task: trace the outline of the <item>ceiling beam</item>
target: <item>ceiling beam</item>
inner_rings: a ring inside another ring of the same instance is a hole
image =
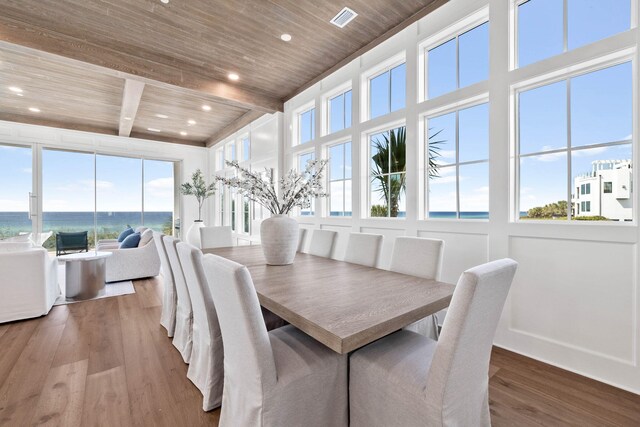
[[[28,54],[40,55],[47,53],[100,67],[104,73],[160,86],[177,87],[213,97],[214,101],[222,104],[269,113],[284,110],[282,101],[259,91],[217,79],[192,71],[188,71],[178,63],[160,63],[144,58],[101,46],[70,36],[4,17],[0,13],[0,46],[23,52],[20,48],[29,48]]]
[[[145,83],[136,80],[126,79],[123,91],[122,102],[119,121],[119,136],[129,137],[131,133],[142,95],[145,85]]]
[[[327,77],[333,73],[382,43],[440,7],[450,1],[448,0],[435,0],[417,12],[410,17],[361,48],[351,54],[302,86],[283,99],[284,103]]]
[[[206,142],[206,147],[210,147],[216,144],[249,124],[264,115],[264,113],[257,111],[248,111],[236,120],[210,137]]]

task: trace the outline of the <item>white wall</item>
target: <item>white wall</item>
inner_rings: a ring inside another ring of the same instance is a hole
[[[388,266],[394,237],[404,235],[441,238],[446,241],[443,280],[454,283],[465,269],[498,258],[511,257],[519,261],[519,269],[495,338],[497,345],[640,394],[640,369],[638,311],[640,296],[638,289],[638,222],[620,224],[584,223],[519,222],[512,219],[512,201],[514,197],[510,156],[514,144],[512,90],[516,83],[570,67],[616,51],[631,50],[635,62],[633,79],[637,82],[637,49],[640,33],[637,28],[523,68],[510,71],[510,18],[512,1],[504,0],[452,0],[447,4],[307,90],[285,104],[283,162],[287,168],[293,166],[298,153],[314,149],[317,158],[325,158],[325,144],[351,139],[353,148],[353,218],[323,217],[326,207],[321,201],[315,217],[299,217],[300,226],[339,231],[336,259],[344,255],[348,233],[352,231],[383,234],[385,238],[381,260],[383,268]],[[424,142],[422,116],[460,100],[488,96],[490,105],[490,220],[425,220],[420,147]],[[490,79],[432,100],[419,102],[420,43],[488,5],[490,20]],[[362,202],[367,180],[366,160],[360,155],[365,133],[376,127],[396,122],[406,122],[408,147],[407,184],[407,219],[366,218],[367,209]],[[407,108],[361,123],[359,96],[362,89],[361,75],[377,64],[404,52],[407,57]],[[353,92],[353,127],[297,147],[292,143],[294,111],[312,102],[316,105],[317,129],[321,129],[323,94],[349,81]],[[634,148],[637,140],[637,108],[634,104]],[[638,21],[638,9],[634,3],[634,22]]]
[[[176,184],[187,181],[196,169],[201,169],[205,176],[209,176],[207,157],[207,152],[205,148],[115,136],[76,131],[24,124],[12,122],[0,121],[0,144],[4,143],[25,145],[34,147],[67,149],[94,152],[105,154],[142,157],[150,159],[175,161],[180,163],[180,176],[175,176]],[[193,197],[180,196],[180,209],[174,215],[182,220],[183,236],[189,226],[198,217],[197,203]],[[202,216],[207,217],[207,206]],[[0,192],[2,185],[8,185],[0,182]],[[34,193],[38,194],[35,188]]]

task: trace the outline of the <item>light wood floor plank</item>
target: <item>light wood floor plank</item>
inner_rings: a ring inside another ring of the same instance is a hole
[[[0,388],[5,383],[26,345],[37,328],[38,320],[25,320],[27,321],[14,322],[6,325],[5,333],[0,338]]]
[[[86,376],[87,378],[88,360],[84,360],[52,368],[49,372],[32,419],[31,425],[56,426],[80,426],[81,422],[84,403]]]
[[[48,327],[41,327],[47,322],[43,320],[24,348],[19,359],[15,364],[0,390],[0,425],[14,425],[18,426],[27,424],[37,403],[50,369],[55,351],[60,341],[64,325],[59,325]]]
[[[124,366],[119,366],[114,368],[87,376],[86,381],[85,396],[84,398],[85,402],[82,414],[82,426],[130,426],[134,424],[131,414],[130,402],[127,387],[126,373]]]
[[[100,304],[96,307],[96,317],[89,318],[87,324],[89,336],[89,359],[88,374],[92,374],[120,366],[124,366],[124,355],[122,345],[122,332],[117,298],[106,298],[104,302]]]
[[[145,279],[137,282],[135,286],[139,301],[142,307],[146,308],[153,307],[161,307],[162,305],[163,287],[160,279],[153,278],[151,279]]]

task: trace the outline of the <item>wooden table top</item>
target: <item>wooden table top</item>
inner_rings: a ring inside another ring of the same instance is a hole
[[[267,266],[260,245],[209,249],[202,250],[205,254],[212,253],[245,265],[251,274],[261,305],[279,316],[333,350],[342,354],[348,353],[447,307],[453,294],[454,286],[450,284],[315,256],[298,252],[293,264],[286,266]]]

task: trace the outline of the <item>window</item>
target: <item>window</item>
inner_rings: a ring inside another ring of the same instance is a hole
[[[352,199],[351,148],[351,142],[347,142],[329,146],[329,156],[330,160],[329,167],[329,216],[352,216]]]
[[[312,108],[298,115],[298,133],[299,131],[298,139],[300,144],[306,143],[315,139],[315,108]]]
[[[218,189],[218,193],[219,215],[220,213],[219,221],[219,225],[222,226],[226,225],[225,214],[225,188],[223,184],[219,182]]]
[[[315,156],[314,152],[307,152],[309,153],[300,154],[298,157],[298,171],[305,171],[308,162],[315,160]],[[316,213],[314,211],[315,205],[315,201],[312,201],[311,208],[301,209],[300,211],[300,215],[305,216],[312,216]]]
[[[225,159],[228,161],[234,161],[238,160],[237,155],[237,149],[235,141],[228,143],[226,147],[226,154]]]
[[[578,202],[579,195],[591,195],[591,184],[597,178],[610,181],[613,177],[626,185],[617,199],[594,207],[597,216],[605,219],[626,220],[632,219],[631,188],[632,130],[632,66],[630,61],[595,71],[571,77],[561,81],[523,91],[518,94],[519,214],[520,219],[578,219],[582,212],[590,212],[591,208]],[[571,197],[568,188],[579,188],[579,192]]]
[[[217,164],[218,170],[221,170],[225,168],[225,165],[224,148],[222,147],[216,150],[216,154]]]
[[[489,39],[488,35],[489,23],[486,22],[427,51],[426,58],[427,79],[426,83],[427,91],[426,98],[433,98],[488,79],[489,65]]]
[[[250,203],[248,198],[244,196],[242,200],[243,204],[243,222],[242,220],[243,228],[243,233],[249,234],[250,230]]]
[[[489,214],[489,166],[488,162],[489,144],[489,126],[488,103],[478,105],[427,119],[427,146],[425,150],[427,154],[427,194],[428,218],[488,219]]]
[[[401,109],[405,107],[406,89],[406,67],[404,63],[378,74],[369,79],[369,118],[371,119],[388,114],[391,112]]]
[[[590,212],[591,210],[591,202],[589,201],[582,201],[580,205],[581,211],[584,212]]]
[[[405,159],[406,147],[406,129],[405,126],[369,135],[370,183],[370,217],[406,217],[406,163]]]
[[[352,94],[351,89],[336,96],[329,99],[328,104],[329,128],[329,133],[333,133],[351,127],[352,103]]]
[[[608,194],[612,193],[612,182],[604,182],[603,187],[603,193]]]
[[[242,160],[245,161],[249,161],[250,159],[250,140],[248,136],[242,138],[241,142],[242,148]]]
[[[629,29],[631,25],[631,0],[529,0],[519,3],[517,10],[518,66],[522,67],[538,61],[608,37]],[[566,9],[567,17],[563,16]]]

